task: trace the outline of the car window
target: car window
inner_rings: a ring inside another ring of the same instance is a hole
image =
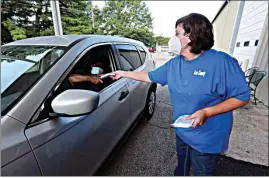
[[[122,70],[127,71],[131,71],[135,70],[135,68],[128,59],[127,60],[124,56],[120,55],[120,61],[122,65]]]
[[[146,54],[145,50],[140,46],[137,46],[140,53],[141,59],[143,64],[145,61],[147,52]]]
[[[123,44],[125,45],[116,45],[117,50],[118,49],[120,56],[120,61],[122,65],[123,69],[121,70],[131,71],[129,70],[134,70],[138,68],[142,65],[139,54],[135,46],[133,45],[127,45]]]
[[[61,56],[65,51],[67,47],[45,46],[30,46],[26,45],[22,46],[15,45],[13,46],[2,46],[1,51],[1,115],[5,115],[9,111],[19,98],[23,96],[36,82]]]
[[[72,84],[71,88],[74,89],[82,89],[89,90],[97,92],[99,92],[114,82],[110,77],[103,79],[103,83],[95,83],[95,82],[99,76],[99,75],[103,75],[111,72],[114,71],[114,60],[113,58],[111,45],[100,45],[89,50],[78,62],[70,72],[68,75],[70,77],[65,80],[69,80]],[[94,80],[84,81],[83,79],[79,81],[73,81],[71,77],[75,75],[80,76],[85,76],[92,79]]]
[[[85,53],[68,73],[59,86],[46,100],[44,103],[45,107],[44,108],[37,119],[31,122],[34,122],[46,119],[49,117],[49,113],[53,113],[51,106],[51,103],[56,96],[65,91],[71,89],[90,90],[88,91],[100,92],[104,89],[108,87],[116,81],[109,77],[102,79],[102,83],[98,82],[99,76],[108,73],[113,72],[115,69],[114,64],[114,60],[111,45],[101,45],[91,49]]]

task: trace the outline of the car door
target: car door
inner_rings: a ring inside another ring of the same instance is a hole
[[[41,176],[41,174],[36,160],[27,139],[26,138],[24,133],[25,125],[17,120],[8,116],[1,117],[1,175],[4,176]]]
[[[129,71],[137,71],[135,72],[147,71],[146,63],[142,63],[141,58],[140,60],[140,55],[135,45],[131,44],[114,44],[118,54],[118,58],[121,65],[121,66],[120,70]],[[143,110],[145,106],[146,99],[149,87],[149,84],[145,82],[142,82],[130,79],[127,79],[127,81],[131,96],[131,122],[133,122]]]
[[[44,122],[34,124],[30,127],[26,129],[25,133],[29,141],[40,167],[42,174],[46,176],[64,176],[92,175],[114,147],[130,124],[130,98],[129,91],[126,80],[118,80],[99,92],[100,98],[98,108],[90,114],[74,117],[57,117]],[[108,53],[113,67],[114,65],[114,55],[110,45]]]

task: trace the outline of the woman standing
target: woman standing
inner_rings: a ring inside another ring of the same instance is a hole
[[[170,60],[162,66],[151,72],[130,72],[118,71],[111,74],[112,79],[118,79],[122,77],[130,78],[136,80],[141,81],[158,83],[162,85],[168,85],[171,100],[173,109],[173,119],[175,120],[182,115],[191,115],[186,119],[195,119],[192,128],[175,128],[176,134],[176,141],[178,161],[178,165],[174,172],[176,176],[185,176],[189,175],[191,165],[196,176],[200,176],[204,175],[209,176],[213,174],[214,167],[218,160],[221,153],[228,149],[228,144],[233,122],[233,115],[232,111],[247,104],[250,98],[250,90],[247,84],[243,73],[236,59],[223,52],[211,49],[214,44],[213,27],[209,20],[204,16],[200,14],[193,13],[179,19],[176,23],[176,34],[171,40],[171,44],[175,44],[173,48],[174,52],[179,53],[176,57]]]

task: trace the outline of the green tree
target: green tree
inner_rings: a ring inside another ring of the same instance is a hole
[[[153,32],[152,32],[145,28],[141,28],[137,29],[129,28],[131,29],[125,29],[127,30],[123,32],[122,36],[133,39],[143,42],[146,46],[150,47],[151,46],[155,46],[154,40],[153,36],[154,36]]]
[[[156,43],[158,43],[158,45],[163,46],[167,46],[170,38],[161,36],[156,36],[155,39]]]
[[[149,10],[146,6],[144,2],[142,4],[141,0],[125,0],[121,1],[107,1],[105,7],[101,10],[102,19],[101,24],[96,33],[107,35],[117,35],[135,39],[144,42],[145,45],[151,45],[154,41],[152,29],[152,23],[153,19]]]
[[[1,16],[1,42],[5,43],[20,39],[32,37],[41,36],[54,35],[52,16],[50,5],[50,0],[15,0],[1,0],[2,9]],[[59,0],[62,20],[63,32],[65,34],[90,34],[93,32],[91,16],[91,12],[92,8],[90,2],[86,0]],[[100,18],[100,11],[95,7],[93,9],[96,15],[98,21]],[[97,25],[101,23],[96,22]]]
[[[76,0],[70,1],[66,0],[62,0],[60,1],[61,11],[61,15],[63,31],[64,34],[92,34],[93,30],[91,14],[92,7],[89,1],[85,0]]]
[[[25,29],[20,27],[16,26],[15,22],[10,19],[9,19],[5,21],[4,21],[3,25],[9,30],[10,34],[11,35],[13,40],[17,40],[26,38],[26,34]]]
[[[51,12],[49,7],[51,2],[48,0],[34,0],[30,1],[20,0],[1,0],[2,9],[1,16],[1,26],[2,24],[1,33],[2,31],[6,32],[1,36],[1,42],[4,43],[9,42],[15,40],[31,37],[51,34],[53,33],[52,28]]]
[[[144,42],[145,45],[150,46],[154,45],[156,40],[154,39],[152,29],[152,21],[153,19],[146,5],[139,0],[108,1],[103,9],[99,9],[96,5],[94,8],[88,0],[59,0],[60,5],[62,25],[64,34],[93,34],[116,35],[122,36],[135,39]],[[54,35],[54,33],[52,17],[50,5],[50,0],[1,0],[2,6],[1,21],[2,25],[1,30],[1,42],[6,43],[15,40],[38,36]]]
[[[20,0],[15,1],[9,0],[1,0],[1,44],[9,42],[18,39],[24,38],[26,29],[22,28],[25,26],[28,26],[30,22],[29,19],[30,16],[33,16],[33,10],[28,8],[29,7],[31,3],[27,1],[27,2]],[[21,31],[23,35],[19,33],[16,32]]]
[[[29,18],[31,18],[33,19],[30,24],[30,26],[25,26],[27,34],[27,37],[34,37],[39,36],[50,35],[54,34],[53,27],[52,17],[50,5],[50,0],[34,0],[29,8],[33,10],[33,16]]]

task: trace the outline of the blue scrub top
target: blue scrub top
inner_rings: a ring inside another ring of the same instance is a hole
[[[250,89],[247,84],[244,74],[238,63],[238,61],[226,53],[212,49],[210,49],[201,54],[200,56],[190,61],[186,60],[182,55],[177,56],[166,63],[164,65],[149,73],[149,77],[152,82],[161,84],[162,85],[168,85],[169,92],[173,109],[173,119],[175,120],[180,116],[185,114],[190,115],[198,110],[215,105],[229,98],[235,98],[242,101],[248,101],[250,98]],[[176,128],[176,134],[185,142],[193,148],[203,153],[221,153],[228,149],[228,144],[233,122],[233,111],[220,114],[211,117],[206,120],[204,124],[195,128]]]

